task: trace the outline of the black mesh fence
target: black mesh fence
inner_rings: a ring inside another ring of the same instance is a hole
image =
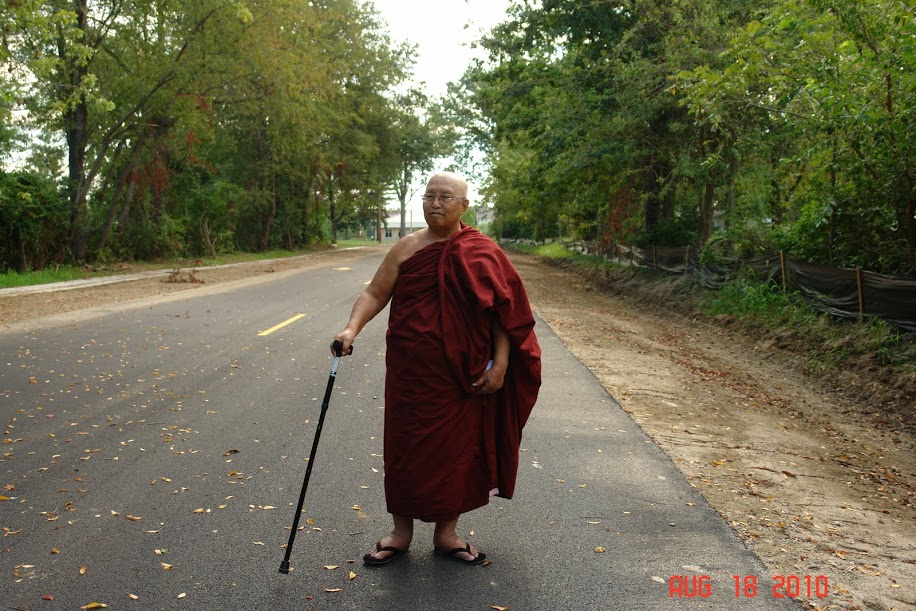
[[[782,285],[787,290],[796,290],[815,308],[835,316],[854,318],[866,315],[874,316],[905,330],[916,331],[916,277],[891,277],[864,270],[839,268],[797,261],[778,253],[749,259],[736,260],[713,265],[700,263],[695,249],[688,248],[656,247],[646,249],[618,246],[600,252],[593,244],[582,242],[566,242],[567,249],[594,254],[601,254],[608,260],[623,264],[657,269],[676,274],[689,274],[704,287],[718,289],[745,270],[752,269],[760,279]]]

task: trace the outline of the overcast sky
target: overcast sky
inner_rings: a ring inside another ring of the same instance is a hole
[[[415,69],[415,80],[425,82],[427,95],[440,97],[446,93],[448,82],[457,81],[461,78],[473,57],[483,56],[481,49],[471,49],[471,43],[505,19],[510,0],[428,0],[424,3],[413,0],[371,0],[387,24],[394,42],[408,41],[418,45],[418,59]],[[422,214],[422,206],[419,201],[419,194],[415,194],[409,201],[409,207]],[[475,187],[472,183],[469,195],[472,206],[481,203],[477,198]]]
[[[386,22],[395,42],[407,40],[418,45],[417,80],[426,82],[429,86],[428,94],[439,96],[445,94],[447,82],[460,79],[474,54],[481,51],[471,49],[470,44],[505,18],[509,0],[428,0],[424,3],[413,0],[371,0]]]

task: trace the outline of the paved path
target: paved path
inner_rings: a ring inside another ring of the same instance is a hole
[[[432,555],[432,526],[419,524],[410,554],[383,568],[364,567],[359,558],[389,527],[382,491],[381,445],[384,321],[373,321],[358,339],[356,355],[343,359],[312,475],[303,526],[292,552],[293,573],[278,573],[328,375],[328,344],[381,257],[373,254],[336,269],[328,266],[222,293],[217,287],[110,310],[56,317],[54,326],[0,332],[0,413],[6,426],[0,471],[9,501],[1,502],[0,597],[10,609],[76,609],[97,601],[113,609],[218,609],[567,610],[797,609],[789,600],[775,598],[765,569],[669,460],[541,321],[537,327],[544,353],[544,386],[525,434],[516,499],[498,500],[464,517],[458,528],[492,559],[491,565],[468,568]],[[734,576],[758,581],[755,597],[736,596]],[[301,313],[305,316],[265,336],[260,333]]]

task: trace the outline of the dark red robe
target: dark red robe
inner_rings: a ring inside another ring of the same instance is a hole
[[[402,264],[392,297],[387,338],[384,452],[386,501],[389,512],[431,522],[455,519],[461,514],[487,504],[492,493],[510,499],[514,493],[522,431],[537,397],[540,384],[540,349],[533,330],[534,320],[521,279],[501,249],[477,230],[464,225],[451,239],[424,247]],[[494,316],[510,336],[509,364],[503,388],[493,395],[478,395],[471,384],[484,372],[492,354],[491,321]]]

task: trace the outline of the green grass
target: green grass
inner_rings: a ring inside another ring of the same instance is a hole
[[[610,263],[604,260],[602,256],[591,254],[585,254],[572,250],[568,250],[562,242],[555,241],[547,244],[537,245],[513,244],[511,248],[524,252],[548,259],[559,261],[569,262],[581,269],[602,270],[609,266],[616,266],[616,263]]]
[[[224,254],[217,257],[196,259],[184,258],[162,261],[133,262],[126,264],[107,264],[91,269],[74,266],[64,266],[54,269],[48,268],[43,270],[24,273],[8,272],[0,275],[0,288],[20,287],[112,275],[123,273],[165,269],[177,269],[200,268],[218,265],[283,258],[297,256],[325,248],[325,246],[317,246],[312,249],[293,251],[282,249],[272,250],[259,253],[236,253]],[[365,242],[353,240],[354,244],[365,245]]]
[[[807,369],[814,373],[838,367],[863,359],[884,366],[900,367],[916,371],[916,339],[913,334],[905,335],[893,326],[873,317],[867,317],[861,320],[837,318],[816,310],[803,301],[800,296],[785,292],[778,286],[741,278],[727,283],[721,290],[702,293],[697,302],[701,311],[708,315],[728,314],[746,326],[786,337],[790,336],[807,345]]]
[[[743,279],[739,279],[728,283],[720,290],[707,293],[700,299],[700,305],[705,314],[712,315],[727,314],[766,329],[771,330],[781,327],[791,327],[795,329],[806,329],[818,324],[819,314],[814,310],[774,285],[755,282]]]
[[[23,274],[19,274],[15,272],[8,272],[4,274],[0,274],[0,288],[19,287],[81,279],[87,277],[87,273],[77,267],[66,266],[55,270],[49,269]]]
[[[369,240],[365,239],[343,239],[337,241],[337,246],[340,248],[346,248],[377,245],[380,243],[374,239]]]

